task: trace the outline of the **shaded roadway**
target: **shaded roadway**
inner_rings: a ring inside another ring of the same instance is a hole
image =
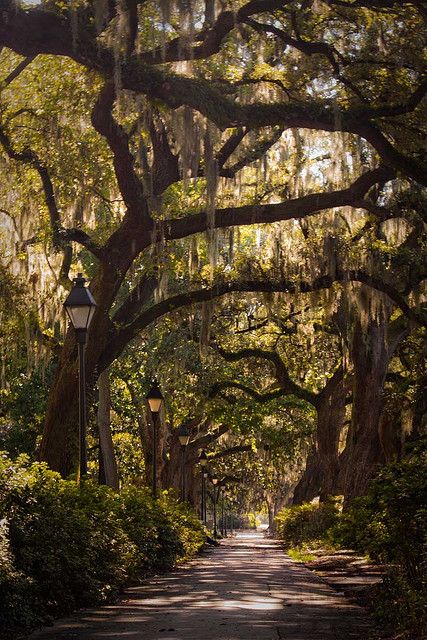
[[[128,589],[124,598],[116,604],[92,610],[83,610],[31,635],[31,640],[273,640],[368,640],[371,636],[371,627],[366,612],[332,589],[314,574],[285,555],[278,543],[263,537],[262,533],[245,533],[221,542],[221,546],[211,550],[198,559],[167,574],[156,576],[140,586]]]

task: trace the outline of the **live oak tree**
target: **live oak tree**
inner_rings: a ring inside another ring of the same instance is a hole
[[[332,495],[343,494],[347,500],[364,493],[369,480],[386,460],[395,459],[400,453],[405,434],[403,429],[386,420],[387,410],[384,405],[384,391],[390,366],[401,342],[410,334],[410,328],[401,315],[390,321],[390,307],[378,309],[374,319],[360,306],[359,296],[365,305],[369,304],[370,291],[363,289],[352,294],[356,301],[344,312],[342,298],[337,309],[329,319],[325,312],[325,304],[320,316],[317,309],[302,306],[298,311],[286,314],[282,306],[280,316],[270,317],[264,312],[246,330],[246,336],[252,336],[244,347],[240,344],[233,348],[215,345],[218,352],[229,362],[247,362],[246,366],[256,370],[255,381],[246,382],[235,376],[216,384],[217,391],[239,390],[260,403],[268,403],[279,397],[297,398],[313,407],[317,415],[312,447],[307,456],[306,468],[295,488],[293,498],[296,504],[318,497],[323,500]],[[266,381],[274,378],[273,386],[260,389],[259,377]],[[307,349],[306,334],[312,336],[313,342]],[[263,363],[268,364],[269,372],[261,368]],[[388,382],[395,381],[392,374]]]
[[[90,331],[86,357],[90,388],[132,339],[163,314],[187,304],[206,303],[230,292],[307,292],[329,288],[335,283],[360,282],[383,294],[411,321],[425,326],[425,315],[415,302],[425,275],[417,259],[422,249],[422,196],[417,196],[427,181],[423,153],[423,103],[426,88],[421,51],[425,41],[425,11],[423,3],[341,1],[309,2],[256,0],[231,6],[212,3],[154,3],[135,0],[57,3],[47,1],[35,6],[0,0],[0,57],[6,68],[1,84],[2,102],[0,141],[11,168],[3,195],[6,203],[13,190],[12,215],[41,216],[36,237],[22,239],[28,243],[43,242],[55,256],[55,281],[69,286],[70,268],[80,260],[89,276],[98,307]],[[71,329],[65,338],[51,391],[40,455],[54,468],[67,475],[75,465],[77,384],[75,339]],[[234,261],[236,239],[230,230],[227,242],[219,234],[236,227],[291,222],[276,236],[276,271],[252,273]],[[381,243],[381,228],[387,219],[407,219],[407,252],[400,263],[372,265],[372,252],[358,250],[366,235]],[[303,242],[315,213],[337,211],[325,214],[314,233],[323,235],[328,247],[300,270],[284,256],[287,240]],[[333,239],[341,215],[354,233],[352,254],[337,262]],[[178,271],[168,294],[165,273],[170,247],[188,257],[188,268]],[[226,246],[230,273],[216,267]],[[201,257],[191,239],[207,233]],[[28,193],[37,207],[26,206]],[[363,223],[355,231],[355,217]]]

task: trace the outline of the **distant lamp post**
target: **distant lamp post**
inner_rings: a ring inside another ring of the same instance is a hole
[[[70,321],[75,330],[76,339],[78,346],[79,370],[79,478],[82,479],[87,475],[87,455],[86,432],[87,415],[86,402],[85,347],[87,336],[87,332],[95,311],[96,303],[90,291],[85,285],[86,280],[80,272],[74,280],[74,285],[63,305]]]
[[[206,468],[208,460],[208,457],[203,449],[199,456],[199,462],[201,469],[202,488],[201,495],[201,517],[202,523],[206,525],[206,476],[207,478]]]
[[[216,488],[219,480],[215,477],[212,477],[213,491],[213,507],[214,533],[213,531],[214,538],[217,538],[218,534],[217,527],[217,514],[216,509],[217,497],[217,493]]]
[[[187,426],[183,423],[180,427],[178,431],[178,436],[181,447],[181,501],[184,502],[186,498],[185,468],[186,448],[190,440],[191,435],[189,430]]]
[[[224,489],[222,489],[221,494],[221,533],[224,538],[226,535],[225,515],[225,506],[224,493]]]
[[[153,429],[153,444],[152,448],[153,462],[152,466],[153,470],[152,481],[152,494],[154,498],[157,498],[157,444],[158,436],[157,432],[159,415],[160,410],[163,403],[164,399],[159,386],[157,380],[154,380],[150,389],[146,396],[146,399],[149,405],[152,417]]]

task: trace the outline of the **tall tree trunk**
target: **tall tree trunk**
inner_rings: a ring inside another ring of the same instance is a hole
[[[155,424],[149,410],[147,408],[147,431],[146,448],[144,451],[144,459],[147,485],[152,486],[153,478],[154,449],[156,451],[156,478],[157,490],[160,491],[168,486],[164,483],[164,470],[167,463],[166,453],[168,444],[168,426],[165,420],[165,415],[163,405],[159,414],[154,418]],[[156,439],[156,448],[154,445],[154,436]]]
[[[178,498],[181,494],[182,478],[182,467],[181,446],[178,437],[178,432],[175,428],[169,435],[168,459],[163,469],[163,474],[162,481],[164,486],[174,490]]]
[[[270,535],[274,535],[276,530],[275,519],[274,506],[272,497],[267,495],[266,500],[267,509],[268,513],[268,530]]]
[[[111,346],[115,330],[109,316],[109,312],[126,274],[135,257],[150,241],[150,230],[142,228],[129,216],[125,216],[123,223],[110,237],[105,247],[105,258],[101,260],[97,274],[91,283],[91,290],[97,305],[88,333],[85,357],[88,398],[90,400],[98,377],[102,370],[111,363],[111,359],[99,368],[102,354]],[[77,348],[73,329],[68,329],[53,383],[50,391],[43,434],[39,454],[40,459],[47,462],[52,469],[58,471],[65,477],[76,470],[78,458],[78,385]]]
[[[309,452],[307,457],[305,470],[301,478],[294,489],[293,501],[292,502],[297,505],[310,501],[320,494],[321,479],[320,478],[320,462],[316,444],[314,444]]]
[[[78,404],[79,400],[78,389],[77,347],[75,342],[73,329],[68,331],[53,384],[50,391],[44,430],[40,447],[39,458],[47,462],[51,469],[60,472],[64,478],[76,471],[78,460],[78,439],[79,425]],[[85,359],[86,363],[87,398],[90,402],[94,387],[94,362],[88,359],[88,349],[86,349]]]
[[[182,483],[182,451],[178,436],[178,432],[175,428],[169,435],[168,450],[169,456],[163,470],[162,480],[165,487],[173,489],[178,496],[181,497]],[[198,450],[191,442],[186,448],[184,459],[185,495],[185,500],[194,506],[198,506],[201,483],[200,474],[195,473],[194,468],[197,462]]]
[[[387,343],[387,319],[369,320],[365,330],[358,318],[354,329],[351,347],[351,356],[354,367],[353,382],[353,395],[352,418],[347,438],[346,448],[342,457],[343,472],[342,477],[342,484],[346,503],[357,496],[363,495],[366,491],[368,484],[380,465],[384,463],[384,456],[379,435],[379,422],[383,404],[382,394],[389,361],[389,353]]]
[[[415,395],[412,425],[412,430],[410,436],[411,439],[415,440],[427,434],[427,374],[424,374],[418,381],[417,389]]]
[[[379,422],[379,434],[381,446],[384,454],[385,463],[389,463],[401,459],[405,437],[403,425],[403,419],[404,413],[407,408],[404,398],[400,397],[394,398],[389,398],[385,401],[385,405],[381,414]]]
[[[76,471],[78,457],[78,380],[77,349],[74,330],[70,328],[67,332],[53,383],[50,391],[44,428],[39,454],[39,458],[49,464],[50,468],[61,473],[65,477]],[[87,390],[87,398],[90,403],[98,375],[97,368],[100,357],[108,343],[111,324],[108,312],[121,281],[119,265],[112,264],[102,265],[91,289],[95,299],[99,303],[94,315],[88,334],[85,355]]]
[[[110,420],[111,402],[110,383],[109,370],[107,369],[98,377],[99,398],[97,418],[101,456],[103,464],[102,467],[106,485],[117,491],[119,490],[119,481],[117,465],[112,437]]]
[[[315,406],[317,413],[317,423],[315,441],[307,458],[306,468],[302,477],[295,488],[294,492],[293,503],[298,504],[309,501],[319,495],[322,502],[336,491],[339,466],[339,440],[344,421],[345,413],[346,386],[344,380],[343,368],[340,366],[329,380],[317,398]]]
[[[317,441],[317,448],[319,460],[320,486],[320,502],[325,501],[328,497],[337,493],[337,486],[339,470],[339,446],[340,436],[345,420],[345,408],[347,389],[343,369],[341,366],[328,381],[318,400],[317,411],[318,418]]]

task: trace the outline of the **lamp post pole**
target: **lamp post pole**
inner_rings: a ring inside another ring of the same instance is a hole
[[[146,397],[151,412],[153,427],[153,446],[152,444],[153,459],[152,470],[153,468],[152,483],[152,495],[155,500],[157,497],[157,446],[158,436],[157,432],[160,409],[164,399],[157,381],[155,379]]]
[[[76,341],[78,345],[79,379],[79,472],[78,476],[79,480],[84,479],[87,474],[87,445],[86,430],[87,420],[86,397],[85,354],[85,349],[87,333],[89,327],[95,311],[96,303],[90,291],[85,285],[86,281],[81,272],[78,275],[74,280],[74,285],[63,305],[71,323],[75,329]]]
[[[86,431],[87,419],[86,396],[86,383],[85,358],[86,330],[76,330],[76,337],[78,345],[79,367],[79,454],[80,478],[83,479],[87,474],[87,442]]]
[[[181,447],[181,500],[183,503],[186,499],[186,488],[185,475],[186,449],[188,444],[190,440],[191,435],[189,429],[184,422],[180,427],[178,431],[178,436]]]
[[[185,445],[181,445],[181,501],[184,502],[185,500],[186,489],[185,484],[185,459],[186,449]]]
[[[204,508],[203,515],[203,521],[206,526],[207,523],[207,509],[206,488],[206,480],[208,476],[208,475],[206,471],[204,471],[203,474],[203,483],[202,487],[203,497]]]
[[[152,469],[153,467],[152,488],[152,495],[156,500],[158,492],[157,489],[157,445],[158,435],[157,431],[158,421],[158,412],[152,412],[153,422],[153,462]]]
[[[200,516],[201,520],[204,524],[204,472],[205,474],[204,469],[201,465],[201,497]]]
[[[221,533],[223,537],[224,535],[225,528],[224,523],[224,492],[222,488],[221,495]]]
[[[218,482],[218,479],[214,477],[213,479],[212,477],[213,489],[213,518],[214,529],[213,533],[215,539],[218,535],[217,526],[217,511],[216,507],[217,499],[217,495],[216,486]]]
[[[206,525],[206,484],[205,482],[207,474],[206,471],[206,467],[208,460],[205,450],[202,450],[199,456],[199,462],[201,470],[201,518],[202,522]]]

